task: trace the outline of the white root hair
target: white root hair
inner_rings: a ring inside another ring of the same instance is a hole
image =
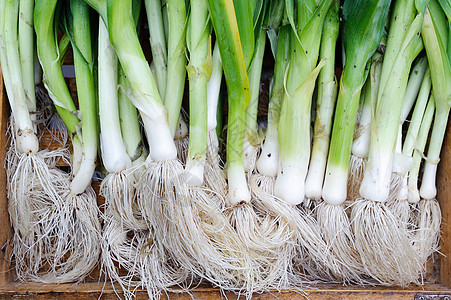
[[[175,147],[176,145],[177,155],[178,159],[184,164],[186,163],[187,156],[188,154],[189,142],[189,138],[190,137],[186,136],[180,139],[174,139]]]
[[[347,201],[354,201],[360,197],[359,191],[361,183],[363,179],[365,168],[366,168],[367,158],[363,158],[355,155],[351,155],[349,166],[348,178],[347,189]]]
[[[183,167],[178,160],[151,163],[139,181],[137,187],[139,207],[149,226],[154,229],[155,238],[174,259],[177,263],[181,265],[196,277],[205,279],[222,288],[236,288],[237,279],[233,277],[241,274],[242,269],[246,269],[246,264],[242,257],[245,252],[230,225],[221,210],[224,200],[216,194],[201,187],[193,187],[187,186],[183,179]]]
[[[53,184],[60,196],[59,201],[52,203],[42,197],[43,191],[36,187],[29,203],[40,203],[31,208],[33,213],[29,219],[32,228],[27,235],[21,234],[19,230],[15,230],[14,241],[15,250],[14,254],[17,273],[20,280],[47,283],[60,283],[81,281],[90,273],[98,261],[100,250],[99,242],[100,230],[100,225],[98,217],[98,209],[96,203],[96,196],[92,188],[88,188],[85,193],[77,196],[69,194],[70,176],[56,169],[51,169],[50,172],[55,173]]]
[[[325,251],[325,246],[312,216],[304,211],[290,205],[275,197],[273,193],[275,178],[266,176],[256,173],[251,176],[250,183],[253,198],[254,208],[259,219],[259,234],[258,241],[261,245],[255,244],[256,250],[263,249],[267,252],[261,254],[267,257],[268,264],[266,267],[267,278],[265,284],[270,288],[274,288],[278,289],[295,287],[300,288],[306,283],[307,279],[305,272],[313,260],[324,268],[324,254],[314,248],[321,248]],[[313,278],[312,274],[317,272],[310,272],[309,277]]]
[[[205,165],[205,174],[204,178],[206,187],[211,190],[215,193],[219,195],[225,195],[227,192],[227,188],[226,173],[223,169],[223,162],[222,162],[218,152],[218,141],[217,136],[215,130],[209,130],[207,140],[206,162]]]
[[[133,175],[133,169],[109,174],[103,179],[100,188],[100,195],[103,195],[105,199],[105,207],[107,207],[112,217],[119,222],[127,229],[142,230],[147,229],[147,225],[140,215],[140,212],[138,207],[134,185],[135,178]]]
[[[7,172],[8,183],[7,187],[9,203],[8,208],[10,215],[11,224],[14,230],[14,244],[13,255],[15,260],[17,277],[22,281],[37,280],[40,276],[41,269],[47,264],[53,266],[52,261],[48,262],[48,257],[52,256],[52,249],[47,246],[52,244],[52,240],[58,225],[57,221],[58,217],[57,213],[65,201],[61,193],[66,181],[70,180],[69,175],[55,168],[57,161],[61,158],[68,159],[66,149],[59,149],[54,151],[42,150],[35,154],[19,154],[15,146],[14,138],[11,138],[12,143],[5,160]]]
[[[265,219],[275,218],[277,225],[276,230],[281,231],[285,230],[286,237],[285,244],[289,240],[286,248],[294,246],[295,255],[291,254],[293,249],[275,250],[278,252],[286,251],[285,253],[292,256],[287,269],[296,270],[289,275],[292,277],[291,285],[299,286],[308,280],[315,280],[336,281],[336,277],[332,274],[337,274],[340,267],[343,263],[338,261],[338,258],[334,256],[326,243],[323,239],[319,226],[313,215],[317,210],[309,211],[305,208],[300,208],[289,205],[273,196],[273,190],[275,178],[268,177],[259,174],[255,174],[251,177],[250,184],[253,195],[256,208]],[[275,244],[284,242],[275,238]],[[295,277],[293,281],[293,274]]]
[[[68,195],[71,176],[56,167],[58,161],[62,160],[69,164],[69,152],[67,146],[67,133],[65,129],[52,138],[57,138],[62,147],[51,151],[47,149],[42,150],[35,154],[20,154],[17,148],[11,117],[9,132],[10,146],[7,153],[5,161],[7,171],[8,185],[9,213],[14,232],[13,238],[14,246],[12,254],[15,261],[16,273],[20,281],[34,281],[46,283],[58,283],[80,281],[88,274],[97,263],[100,249],[98,242],[100,231],[96,201],[96,195],[92,189],[88,189],[85,194],[78,196]],[[47,111],[50,102],[46,102],[45,93],[38,93],[38,99],[41,110],[33,115],[34,122],[36,127],[47,126],[52,115],[52,111]],[[51,135],[55,131],[50,130]]]
[[[56,240],[50,245],[54,250],[52,258],[53,262],[51,271],[35,279],[45,283],[51,283],[78,282],[84,279],[98,263],[100,255],[100,238],[101,228],[99,220],[99,211],[96,200],[96,195],[92,187],[88,187],[85,192],[79,195],[74,195],[69,192],[69,183],[65,188],[63,197],[65,201],[58,214],[59,218],[54,238]]]
[[[334,277],[338,280],[346,284],[351,283],[364,284],[363,276],[364,276],[362,264],[358,253],[355,248],[354,242],[355,238],[352,230],[350,221],[343,205],[333,205],[323,202],[315,208],[316,210],[317,221],[324,239],[333,256],[337,259],[337,269],[331,271]]]
[[[406,231],[410,237],[412,233],[412,228],[414,227],[413,220],[413,212],[407,199],[403,199],[402,192],[403,186],[406,182],[403,175],[398,173],[392,173],[390,183],[390,187],[389,196],[386,203],[387,208],[394,214],[400,224]]]
[[[222,209],[225,199],[201,187],[186,186],[178,188],[183,190],[183,195],[181,199],[184,203],[173,204],[170,222],[176,226],[171,227],[173,237],[169,248],[179,262],[190,270],[197,277],[206,279],[218,287],[225,289],[241,289],[241,285],[246,281],[241,277],[249,271],[247,253],[234,230],[224,215]]]
[[[247,175],[250,176],[256,168],[256,164],[258,156],[261,151],[261,146],[260,144],[254,145],[246,138],[244,139],[243,148],[243,152],[244,168]]]
[[[112,283],[117,282],[123,291],[125,299],[131,299],[135,298],[135,291],[139,288],[145,288],[150,299],[159,299],[163,291],[174,285],[181,285],[189,276],[188,272],[180,266],[174,267],[174,263],[169,255],[168,256],[161,244],[154,239],[154,235],[151,230],[131,230],[127,231],[119,222],[112,218],[108,209],[106,209],[104,217],[104,225],[101,243],[102,251],[102,270]]]
[[[352,209],[351,216],[351,221],[355,236],[355,247],[359,253],[366,273],[383,285],[396,285],[404,287],[412,283],[419,283],[421,264],[420,258],[412,245],[404,226],[399,222],[397,218],[387,207],[384,203],[375,202],[363,199],[356,202]]]
[[[419,203],[419,210],[416,225],[418,229],[414,232],[413,241],[413,246],[420,258],[420,262],[423,267],[421,271],[422,275],[426,275],[426,263],[434,252],[439,252],[440,230],[442,216],[439,204],[435,198],[430,200],[421,200]]]

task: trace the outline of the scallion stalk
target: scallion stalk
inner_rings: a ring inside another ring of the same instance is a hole
[[[124,92],[119,88],[118,94],[119,116],[123,142],[124,142],[126,149],[128,155],[133,162],[137,161],[143,154],[143,144],[139,122],[138,117],[138,113],[135,107]],[[129,83],[120,65],[119,64],[118,71],[118,81],[119,85],[129,89]]]
[[[371,121],[373,109],[376,103],[380,83],[380,79],[382,67],[382,60],[383,58],[380,53],[376,51],[373,55],[370,71],[366,82],[362,90],[361,99],[361,103],[359,108],[360,112],[354,135],[351,152],[352,152],[349,169],[347,199],[352,201],[359,198],[359,191],[360,185],[366,165],[369,150]]]
[[[19,40],[19,49],[21,64],[21,71],[24,88],[27,101],[27,105],[32,118],[36,118],[35,114],[37,105],[36,101],[35,88],[34,56],[35,48],[35,43],[33,19],[34,1],[32,0],[26,0],[24,1],[20,1],[19,12],[20,15],[19,20],[18,34]]]
[[[256,164],[257,169],[260,174],[271,177],[276,177],[277,173],[279,156],[278,126],[280,115],[280,110],[284,93],[284,77],[289,61],[289,57],[290,45],[289,41],[291,28],[286,25],[281,27],[278,35],[277,50],[277,54],[275,60],[273,83],[268,110],[268,123],[265,140],[262,145],[262,152]]]
[[[175,159],[177,154],[170,129],[169,128],[167,111],[162,103],[157,87],[145,58],[137,36],[133,19],[131,15],[132,11],[132,2],[128,1],[108,0],[107,5],[108,26],[110,41],[115,49],[125,74],[127,75],[131,88],[129,95],[130,99],[140,112],[144,123],[147,136],[151,149],[151,156],[154,161],[161,161]]]
[[[390,2],[364,1],[367,8],[364,15],[357,14],[360,8],[351,1],[346,1],[344,5],[345,21],[343,38],[346,51],[346,61],[341,78],[329,151],[325,178],[322,193],[323,198],[328,204],[341,205],[347,198],[347,183],[350,155],[360,94],[367,75],[366,69],[367,63],[379,44],[388,12]]]
[[[249,82],[246,70],[244,58],[241,48],[240,40],[236,20],[234,7],[232,1],[215,1],[209,0],[210,12],[212,16],[212,23],[216,34],[228,89],[229,115],[229,122],[227,138],[227,166],[229,190],[228,197],[230,203],[234,206],[247,204],[251,198],[244,172],[243,151],[243,143],[245,128],[245,112],[250,102],[250,93]]]
[[[160,93],[160,97],[164,99],[164,95],[166,87],[167,80],[166,76],[167,70],[167,55],[166,38],[164,33],[161,0],[146,0],[145,3],[149,28],[150,42],[152,54],[152,61],[155,66],[156,74],[156,78],[158,89]]]
[[[108,172],[112,173],[124,170],[131,165],[131,161],[126,152],[125,146],[122,139],[121,128],[119,120],[118,91],[117,87],[118,81],[118,64],[117,57],[112,46],[109,42],[107,29],[101,18],[99,21],[99,55],[98,60],[99,84],[99,112],[100,128],[101,148],[103,164]]]
[[[398,219],[396,215],[392,213],[385,203],[389,199],[396,142],[398,137],[404,96],[408,80],[409,71],[414,60],[423,47],[423,43],[420,34],[423,18],[422,7],[419,5],[417,14],[410,25],[408,31],[403,35],[402,42],[395,60],[389,68],[391,68],[385,87],[381,83],[372,121],[370,149],[366,168],[360,189],[360,194],[363,200],[357,202],[353,207],[351,217],[356,238],[355,245],[360,254],[366,272],[380,282],[403,285],[417,281],[420,265],[415,252],[410,243],[408,232]],[[389,255],[386,249],[391,249]],[[388,63],[385,59],[384,64]]]
[[[184,92],[186,73],[186,56],[185,52],[186,44],[185,34],[186,36],[187,15],[185,1],[183,0],[168,0],[166,4],[168,18],[167,59],[167,77],[166,88],[163,101],[168,111],[168,120],[172,135],[174,136],[179,123],[180,110]]]
[[[74,51],[74,64],[77,88],[77,93],[79,101],[79,106],[82,116],[81,128],[82,134],[81,134],[83,149],[83,155],[79,170],[76,172],[71,184],[71,189],[74,194],[78,194],[83,192],[91,182],[91,178],[94,172],[96,165],[98,143],[97,120],[96,97],[93,68],[94,60],[92,52],[89,12],[89,6],[81,0],[77,0],[71,3],[71,7],[73,19],[73,39],[72,44]]]
[[[317,75],[325,63],[324,59],[317,65],[320,43],[318,39],[321,35],[325,16],[332,1],[324,0],[317,6],[312,3],[316,1],[307,1],[299,5],[298,27],[291,32],[290,44],[291,54],[286,83],[286,92],[283,99],[278,129],[279,147],[279,164],[277,177],[274,188],[275,195],[291,205],[296,205],[302,202],[305,196],[305,179],[307,174],[310,157],[310,121],[312,97]],[[313,6],[313,10],[309,9],[308,5]]]
[[[332,117],[334,110],[337,93],[337,86],[335,76],[335,59],[336,43],[339,31],[338,8],[338,2],[336,2],[329,10],[325,18],[320,49],[320,59],[326,58],[326,64],[320,72],[318,76],[318,96],[316,100],[316,114],[313,137],[312,150],[308,172],[305,182],[305,196],[310,199],[320,199],[327,159],[332,122]]]
[[[189,185],[199,186],[203,184],[204,180],[204,171],[207,147],[207,138],[208,134],[207,123],[207,83],[211,73],[211,58],[209,41],[210,35],[210,25],[208,21],[208,6],[205,0],[195,0],[191,2],[191,10],[187,44],[190,55],[189,63],[187,69],[190,86],[189,90],[190,106],[190,134],[188,154],[185,170],[187,176],[186,180]]]
[[[434,122],[431,137],[427,154],[427,158],[424,168],[422,182],[420,189],[420,194],[423,199],[434,199],[437,192],[435,182],[438,161],[446,130],[451,102],[451,70],[449,60],[447,53],[448,39],[443,40],[437,29],[440,21],[438,17],[444,13],[433,15],[427,8],[426,10],[422,33],[428,58],[430,65],[432,84],[432,93],[434,96],[436,107]]]

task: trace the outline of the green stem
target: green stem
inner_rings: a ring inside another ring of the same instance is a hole
[[[247,137],[246,138],[250,141],[251,145],[256,144],[255,138],[257,133],[258,126],[257,122],[258,106],[260,91],[260,85],[262,69],[264,52],[265,52],[266,38],[266,34],[262,29],[257,39],[255,52],[250,67],[249,65],[248,73],[251,96],[251,101],[246,111],[246,123],[245,125]]]
[[[107,0],[107,10],[110,41],[115,48],[117,54],[123,69],[129,81],[131,89],[127,91],[130,99],[140,112],[142,118],[151,150],[151,157],[156,161],[171,160],[176,158],[177,153],[168,122],[168,113],[162,102],[154,79],[142,49],[136,32],[135,25],[132,14],[132,0]]]
[[[391,16],[390,25],[388,34],[387,43],[384,55],[384,62],[381,77],[380,89],[383,90],[387,82],[389,75],[399,52],[406,33],[415,16],[415,1],[407,0],[397,0],[395,3]]]
[[[125,144],[127,153],[133,162],[134,161],[139,158],[142,154],[143,149],[142,148],[143,143],[142,141],[141,130],[139,125],[138,114],[136,108],[124,92],[119,88],[118,97],[119,111],[119,115],[123,140]],[[119,64],[119,78],[118,82],[120,86],[123,86],[127,88],[130,86],[121,66]]]
[[[378,1],[366,1],[365,9],[351,1],[345,1],[343,8],[345,15],[345,23],[343,31],[343,42],[346,53],[346,61],[340,82],[339,91],[335,113],[329,150],[325,179],[322,192],[323,199],[329,204],[340,205],[347,199],[347,181],[352,142],[353,138],[361,90],[367,76],[367,67],[371,57],[376,50],[382,38],[384,26],[389,8],[389,1]]]
[[[409,123],[409,127],[404,141],[402,151],[404,155],[412,156],[415,145],[424,114],[429,97],[431,89],[431,79],[430,72],[428,69],[424,76],[423,81],[421,85],[420,91],[418,95],[413,113],[411,119]]]
[[[435,101],[432,96],[429,98],[427,106],[421,121],[420,129],[413,148],[414,150],[412,160],[412,167],[408,175],[408,199],[409,203],[417,203],[420,201],[420,197],[418,187],[418,176],[419,174],[424,151],[432,122],[434,114],[435,106]]]
[[[166,86],[167,60],[167,51],[165,33],[164,35],[163,21],[161,8],[161,4],[160,0],[146,0],[145,3],[147,14],[147,18],[149,26],[149,31],[150,41],[152,56],[152,60],[155,66],[157,83],[161,98],[164,99],[164,95]]]
[[[335,80],[335,59],[336,43],[339,31],[338,12],[338,2],[336,2],[328,12],[325,19],[320,49],[320,59],[326,58],[326,64],[320,72],[318,78],[318,88],[316,106],[317,104],[313,138],[311,159],[310,160],[309,169],[306,180],[306,197],[320,199],[329,146],[330,136],[332,124],[332,120],[337,94],[337,84]]]
[[[246,69],[248,69],[253,58],[254,52],[255,41],[253,25],[253,9],[252,0],[233,0],[233,4],[237,22],[243,55],[245,63]]]
[[[34,0],[20,0],[19,17],[19,46],[21,65],[22,80],[27,100],[28,110],[32,113],[36,112],[35,80],[34,75],[34,33],[33,20]]]
[[[187,13],[186,12],[185,0],[167,0],[167,12],[169,24],[168,34],[167,73],[167,79],[164,103],[168,111],[169,125],[173,136],[174,136],[179,120],[181,105],[184,93],[186,74],[186,53],[185,55],[186,40],[185,36],[186,32]]]
[[[211,56],[209,56],[209,39],[208,8],[207,3],[203,0],[191,0],[191,10],[188,47],[190,52],[190,61],[187,67],[189,80],[190,120],[190,134],[188,154],[186,169],[189,174],[188,182],[193,185],[201,185],[203,182],[203,176],[207,145],[207,83],[211,73]]]
[[[250,102],[250,92],[248,76],[247,76],[245,63],[233,4],[231,0],[209,0],[209,7],[212,18],[212,22],[218,41],[225,76],[228,89],[228,103],[229,111],[227,141],[227,167],[229,182],[229,200],[232,205],[240,205],[250,202],[250,195],[245,176],[243,158],[243,142],[245,130],[245,123],[246,109]]]
[[[58,50],[57,40],[55,34],[55,26],[54,22],[57,0],[36,0],[35,4],[34,17],[38,55],[43,71],[44,83],[51,97],[60,116],[64,122],[70,134],[75,135],[77,126],[80,121],[76,115],[76,109],[65,81],[62,69],[61,55]]]
[[[19,3],[16,1],[6,1],[6,3],[2,1],[0,4],[3,9],[4,16],[0,20],[2,23],[0,26],[0,59],[3,69],[5,80],[5,85],[8,93],[8,97],[14,119],[14,126],[16,143],[19,153],[36,153],[39,149],[38,141],[33,129],[33,126],[27,105],[26,95],[23,87],[20,60],[19,56],[18,31]]]
[[[98,145],[97,117],[96,100],[96,92],[93,69],[94,60],[92,52],[90,14],[90,7],[82,0],[72,0],[70,4],[71,11],[73,18],[73,34],[74,64],[79,105],[82,117],[81,127],[82,133],[83,157],[80,169],[75,175],[71,185],[71,191],[77,194],[83,192],[89,184],[95,168]]]

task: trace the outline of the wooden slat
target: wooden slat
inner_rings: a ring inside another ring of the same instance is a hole
[[[75,299],[79,300],[92,299],[118,299],[118,295],[123,296],[120,287],[116,286],[116,293],[109,283],[104,285],[101,283],[85,283],[76,285],[70,284],[25,284],[11,283],[0,288],[0,295],[1,299],[28,299],[32,300],[55,299]],[[416,286],[407,289],[375,287],[373,288],[349,287],[329,284],[330,285],[318,285],[312,288],[305,288],[304,291],[309,300],[334,299],[347,299],[351,300],[370,299],[378,300],[387,299],[395,300],[406,299],[412,300],[418,293],[429,294],[444,294],[450,291],[447,286],[439,285],[428,285],[423,288]],[[177,299],[182,300],[200,299],[209,300],[225,298],[232,299],[238,298],[233,292],[221,292],[218,288],[199,287],[189,293],[181,293],[181,290],[177,288],[162,297],[162,299]],[[307,299],[304,295],[296,291],[290,291],[286,290],[281,292],[274,291],[270,293],[257,294],[252,298],[261,300],[272,299],[288,300],[291,299]],[[136,291],[136,299],[148,299],[147,291],[141,290]]]
[[[11,226],[9,221],[8,204],[6,193],[6,183],[7,185],[6,171],[3,163],[5,160],[8,142],[6,133],[8,125],[9,107],[3,84],[1,68],[0,69],[0,111],[1,115],[0,122],[0,160],[1,164],[0,171],[0,218],[1,222],[0,231],[0,284],[4,284],[12,280],[11,278],[9,258],[11,247],[10,249],[9,239],[12,233]]]
[[[447,132],[441,153],[441,160],[438,166],[437,186],[438,190],[437,198],[439,201],[442,213],[442,226],[441,247],[440,251],[445,255],[440,256],[440,272],[441,282],[451,287],[451,124],[449,121],[447,128]]]

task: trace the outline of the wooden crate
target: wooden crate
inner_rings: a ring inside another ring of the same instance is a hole
[[[305,288],[308,299],[416,299],[420,300],[435,299],[451,299],[451,169],[449,165],[451,161],[451,126],[449,126],[442,152],[442,160],[439,165],[438,186],[438,197],[441,207],[443,216],[441,250],[444,256],[437,256],[437,260],[431,264],[427,279],[433,282],[420,286],[413,285],[403,289],[396,287],[363,287],[350,285],[346,286],[338,284],[322,284]],[[6,193],[6,173],[3,165],[0,169],[0,218],[1,222],[0,231],[0,299],[100,299],[117,299],[122,293],[120,287],[116,285],[116,292],[110,282],[104,283],[99,280],[99,271],[97,268],[83,283],[75,284],[56,284],[22,283],[15,281],[14,268],[10,265],[11,241],[12,230],[9,221],[8,209]],[[167,294],[168,298],[187,299],[218,299],[225,295],[230,299],[237,298],[232,292],[222,293],[218,289],[205,286],[196,288],[191,294],[181,293],[177,288]],[[2,80],[0,80],[0,142],[2,146],[0,150],[0,160],[4,161],[7,148],[6,130],[8,125],[9,107]],[[259,294],[253,296],[257,299],[303,299],[307,297],[293,291],[287,291]],[[137,290],[137,299],[147,299],[146,290]],[[69,85],[74,95],[75,89],[74,80],[69,80]],[[48,135],[42,142],[47,147],[51,141]],[[95,190],[98,190],[98,182],[93,184]]]

